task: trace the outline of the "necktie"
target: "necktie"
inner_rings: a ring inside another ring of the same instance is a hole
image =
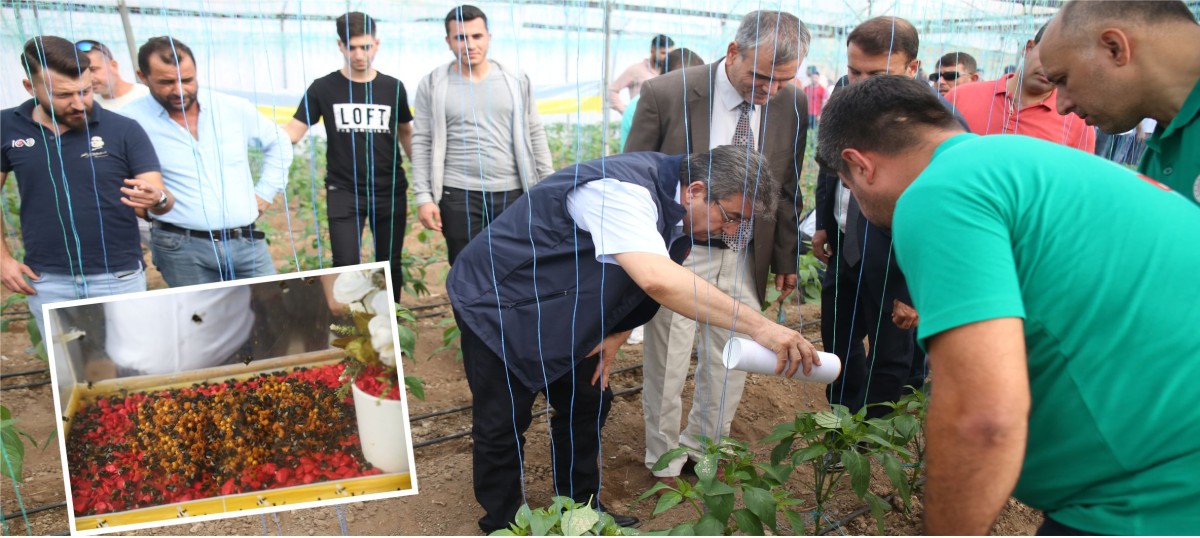
[[[754,137],[750,127],[750,116],[754,106],[749,103],[744,101],[738,105],[739,117],[731,143],[736,146],[748,146],[755,147]]]

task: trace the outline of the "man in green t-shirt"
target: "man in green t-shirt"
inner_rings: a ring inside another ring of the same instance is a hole
[[[1039,47],[1045,74],[1059,89],[1057,105],[1060,113],[1074,112],[1106,133],[1115,134],[1131,130],[1144,118],[1154,118],[1158,124],[1156,131],[1146,142],[1146,149],[1138,168],[1140,172],[1169,186],[1200,205],[1200,52],[1200,29],[1195,16],[1183,1],[1074,1],[1066,4],[1049,25]]]
[[[1017,135],[967,135],[924,84],[902,77],[879,77],[840,90],[824,109],[818,159],[839,173],[873,224],[892,230],[895,249],[921,319],[918,337],[927,350],[936,386],[929,408],[925,520],[929,534],[986,534],[1010,494],[1047,514],[1043,533],[1190,534],[1200,528],[1200,436],[1193,430],[1200,421],[1200,337],[1200,278],[1200,208],[1164,186],[1106,160],[1053,143]]]

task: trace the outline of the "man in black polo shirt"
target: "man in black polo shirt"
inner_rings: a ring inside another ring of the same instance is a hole
[[[391,276],[397,301],[402,287],[401,253],[407,220],[407,180],[401,167],[400,146],[411,156],[412,120],[405,87],[398,79],[378,72],[372,65],[379,46],[374,19],[362,12],[349,12],[336,19],[339,49],[346,60],[342,68],[314,81],[301,101],[293,118],[285,128],[293,143],[297,142],[312,125],[323,119],[328,140],[326,188],[328,225],[334,266],[359,264],[364,219],[370,227],[374,240],[376,261],[391,260]]]
[[[12,171],[16,173],[20,202],[20,221],[25,254],[23,262],[15,260],[4,241],[0,241],[0,280],[10,291],[27,294],[29,307],[42,331],[42,306],[47,303],[146,290],[137,220],[148,211],[159,215],[169,211],[175,200],[164,187],[155,151],[143,129],[135,121],[105,110],[93,102],[88,56],[77,53],[72,42],[51,35],[29,39],[22,54],[22,68],[28,78],[22,82],[33,98],[17,107],[0,111],[0,187]]]

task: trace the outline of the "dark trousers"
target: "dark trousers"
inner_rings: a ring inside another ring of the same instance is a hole
[[[395,193],[389,192],[374,193],[360,187],[357,193],[340,187],[327,186],[327,216],[334,267],[360,264],[361,240],[365,222],[371,229],[374,242],[376,261],[389,261],[394,295],[398,302],[403,287],[402,250],[407,219],[406,189],[397,188]]]
[[[522,385],[506,369],[503,361],[467,326],[460,322],[463,363],[472,397],[473,480],[475,497],[487,514],[479,520],[480,529],[488,533],[508,526],[524,501],[522,467],[526,431],[532,421],[532,408],[537,394]],[[569,496],[580,502],[597,502],[600,487],[599,456],[600,431],[606,420],[613,396],[611,389],[602,390],[589,382],[599,360],[597,355],[586,358],[576,365],[573,377],[569,374],[551,382],[543,392],[553,410],[550,421],[555,490],[557,495]]]
[[[1054,520],[1048,516],[1044,516],[1044,523],[1037,529],[1036,536],[1096,536],[1097,534],[1067,526]]]
[[[900,329],[892,322],[893,301],[906,284],[893,256],[889,258],[890,238],[880,233],[872,225],[866,238],[866,251],[856,266],[850,266],[838,250],[845,240],[844,234],[838,233],[833,256],[837,266],[826,271],[822,292],[822,342],[825,351],[838,355],[843,361],[843,373],[828,389],[829,403],[845,405],[854,412],[869,404],[896,401],[901,395],[901,389],[908,381],[913,355],[913,331]],[[891,411],[882,405],[868,408],[867,417],[880,417]],[[864,337],[869,341],[871,352],[867,354],[863,342]]]
[[[474,191],[445,187],[439,205],[442,223],[442,231],[447,243],[449,262],[452,265],[465,246],[489,224],[520,197],[524,191],[519,190],[496,192]]]

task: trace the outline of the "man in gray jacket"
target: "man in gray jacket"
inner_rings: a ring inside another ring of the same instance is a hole
[[[461,5],[451,10],[445,18],[446,41],[456,58],[454,62],[434,70],[421,81],[416,92],[413,145],[413,190],[420,220],[427,229],[442,232],[446,239],[451,265],[466,245],[526,190],[554,171],[544,130],[534,104],[528,77],[487,58],[490,35],[485,14],[475,6]]]

